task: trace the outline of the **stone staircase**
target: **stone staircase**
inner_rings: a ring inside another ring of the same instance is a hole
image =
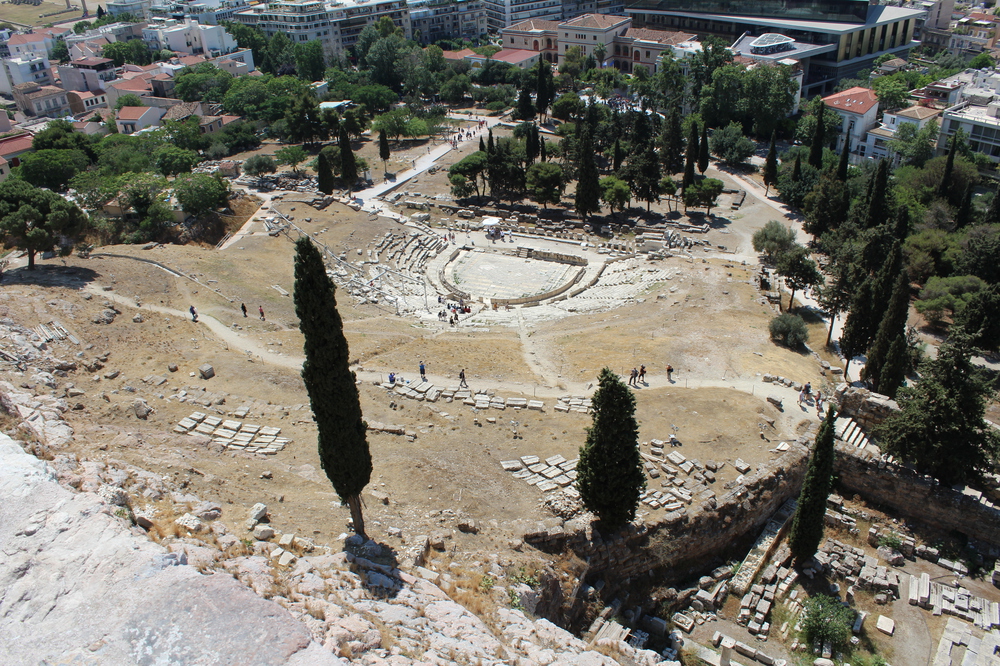
[[[836,419],[835,428],[835,433],[837,437],[851,446],[861,450],[871,443],[859,425],[851,417],[840,417]]]

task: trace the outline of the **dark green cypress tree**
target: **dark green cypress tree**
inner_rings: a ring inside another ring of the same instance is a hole
[[[353,190],[358,178],[356,163],[354,154],[346,128],[341,124],[339,140],[341,163],[341,176],[343,181],[349,190]]]
[[[600,199],[599,176],[595,161],[593,144],[589,123],[578,123],[576,131],[577,154],[579,163],[577,184],[575,195],[575,207],[578,213],[586,220],[589,215],[600,210]]]
[[[525,156],[528,165],[532,164],[538,156],[540,148],[539,143],[539,133],[537,125],[532,124],[527,133],[525,140]]]
[[[817,169],[821,169],[822,165],[823,152],[825,137],[825,103],[820,102],[818,110],[816,114],[816,122],[808,159],[808,164]]]
[[[389,143],[387,137],[384,132],[380,132],[379,137],[379,155],[384,164],[387,162],[391,155]]]
[[[907,341],[905,332],[899,332],[889,347],[880,375],[880,379],[877,392],[895,400],[898,391],[905,381],[907,370],[910,362]]]
[[[686,152],[686,158],[682,183],[682,189],[688,187],[694,182],[695,172],[695,168],[699,151],[699,136],[697,123],[692,122],[690,128]]]
[[[540,148],[540,162],[547,162],[547,152],[546,143],[544,137],[540,137],[540,142],[539,140]]]
[[[998,184],[993,197],[981,223],[983,224],[1000,224],[1000,184]]]
[[[971,182],[965,189],[962,199],[962,202],[956,214],[955,222],[956,228],[960,229],[970,225],[972,222],[973,213],[972,204],[973,188]]]
[[[319,458],[322,466],[340,498],[350,509],[355,533],[366,537],[360,494],[371,478],[372,462],[354,373],[349,370],[349,349],[336,303],[335,286],[327,275],[321,254],[307,237],[297,240],[294,270],[294,304],[304,342],[305,360],[301,371],[316,423]]]
[[[551,69],[546,60],[540,60],[538,67],[536,81],[536,107],[539,114],[544,116],[548,107],[552,100],[552,80]]]
[[[332,194],[334,187],[334,177],[332,167],[326,154],[321,150],[317,159],[317,186],[319,190],[325,194]]]
[[[794,161],[792,173],[791,178],[792,182],[798,182],[801,178],[801,156],[797,154]]]
[[[684,164],[684,140],[682,123],[679,110],[675,107],[669,111],[660,136],[660,156],[664,171],[668,174],[674,174],[682,171]]]
[[[479,142],[479,151],[482,152],[486,153],[486,146],[483,138],[480,135]]]
[[[861,376],[876,392],[882,392],[880,388],[881,384],[880,377],[892,343],[899,334],[905,331],[909,305],[909,287],[905,272],[900,270],[895,283],[889,303],[874,339],[867,353],[866,363]]]
[[[620,143],[620,140],[616,138],[614,143],[612,164],[614,172],[618,172],[621,166],[624,156]]]
[[[534,118],[536,112],[535,107],[532,101],[530,91],[527,87],[521,89],[516,108],[512,117],[517,120],[529,120]]]
[[[839,341],[841,352],[845,359],[845,378],[847,377],[850,363],[854,357],[866,350],[871,341],[871,337],[879,322],[876,315],[873,311],[873,280],[865,279],[861,284],[852,300]]]
[[[765,197],[769,192],[769,188],[777,184],[778,174],[778,168],[776,146],[776,133],[772,132],[769,149],[767,155],[763,171],[763,178],[766,188]]]
[[[944,171],[942,179],[937,188],[937,195],[943,198],[950,199],[952,194],[951,190],[953,185],[952,180],[954,168],[954,163],[957,151],[956,149],[958,133],[957,132],[952,137]]]
[[[495,146],[492,129],[491,127],[488,131],[487,150],[487,155],[493,155],[495,151]]]
[[[815,555],[823,539],[826,504],[832,485],[835,453],[834,442],[835,433],[834,426],[836,416],[834,409],[830,405],[825,419],[818,432],[796,508],[788,538],[788,545],[797,563],[802,564]]]
[[[836,172],[836,178],[842,182],[846,182],[848,173],[849,161],[849,154],[850,142],[849,137],[845,139],[844,147],[841,152]]]
[[[698,168],[699,172],[703,175],[709,166],[709,147],[707,133],[707,123],[703,123],[702,126],[699,145]]]
[[[873,228],[887,222],[889,217],[888,187],[889,165],[887,159],[882,159],[873,175],[865,209],[861,222],[863,228]]]
[[[645,476],[638,446],[638,425],[635,418],[635,396],[615,373],[605,367],[599,375],[598,387],[592,398],[592,426],[588,428],[586,442],[580,449],[576,483],[584,507],[599,518],[603,526],[610,530],[618,529],[634,519],[640,496],[646,485]]]

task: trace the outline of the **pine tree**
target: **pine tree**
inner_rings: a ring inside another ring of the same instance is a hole
[[[862,377],[877,392],[881,393],[881,374],[889,353],[892,343],[900,333],[905,333],[905,329],[909,305],[909,285],[907,281],[905,271],[901,270],[894,285],[889,304],[881,321],[876,335],[866,355],[866,364],[863,370]]]
[[[942,179],[937,188],[937,193],[939,197],[951,199],[952,178],[954,169],[954,163],[957,151],[957,144],[958,132],[952,136],[944,172]]]
[[[825,137],[825,103],[820,102],[816,117],[816,122],[808,159],[808,164],[817,169],[822,167],[823,152]]]
[[[687,144],[686,158],[682,183],[682,188],[686,188],[694,182],[695,172],[695,168],[699,151],[699,136],[697,123],[692,121]]]
[[[777,184],[778,172],[776,145],[776,133],[772,132],[769,148],[765,162],[763,173],[763,178],[766,188],[765,196],[768,195],[770,187]]]
[[[616,138],[614,143],[613,152],[613,161],[612,159],[613,172],[618,172],[621,167],[622,162],[625,157],[620,144],[620,140]]]
[[[850,147],[850,141],[849,137],[845,137],[845,141],[838,164],[836,174],[837,179],[842,182],[846,182],[848,174]]]
[[[645,476],[638,446],[638,425],[635,418],[635,396],[614,372],[606,367],[600,373],[598,387],[592,398],[593,416],[592,426],[588,428],[586,442],[581,448],[577,468],[577,485],[584,507],[598,517],[603,525],[610,530],[618,529],[634,519],[641,492],[645,489]]]
[[[384,164],[387,162],[391,155],[388,139],[384,132],[380,132],[379,137],[379,155]]]
[[[797,154],[794,162],[793,167],[791,178],[792,182],[798,182],[801,178],[801,156]]]
[[[797,563],[804,563],[814,556],[822,542],[827,499],[832,487],[835,451],[834,444],[834,425],[836,417],[834,409],[830,405],[825,419],[818,432],[796,508],[788,538],[788,545]]]
[[[354,154],[346,128],[342,124],[340,132],[339,140],[341,163],[341,176],[345,184],[349,190],[353,190],[358,178],[356,163]]]
[[[294,304],[304,342],[305,359],[302,374],[317,427],[317,438],[320,462],[341,500],[350,508],[354,531],[359,535],[366,537],[360,494],[370,480],[372,469],[372,462],[354,373],[349,370],[349,351],[336,301],[336,288],[328,276],[320,252],[306,236],[296,241],[296,255],[294,269]]]
[[[332,194],[334,187],[334,176],[332,167],[326,154],[321,150],[317,159],[317,171],[318,189],[325,194]]]
[[[579,161],[577,183],[575,195],[575,207],[578,213],[586,220],[589,215],[600,210],[600,198],[599,176],[594,157],[594,149],[590,129],[588,123],[578,123],[576,133],[577,155]]]
[[[682,123],[680,113],[677,108],[671,108],[664,123],[660,138],[660,155],[664,173],[673,174],[680,172],[684,167],[684,140]]]
[[[698,170],[703,176],[709,165],[709,147],[707,133],[707,123],[703,123],[702,126],[699,147],[698,166]]]

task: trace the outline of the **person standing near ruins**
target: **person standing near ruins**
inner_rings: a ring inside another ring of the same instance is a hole
[[[639,370],[638,373],[638,381],[641,382],[645,383],[645,381],[646,369],[644,365],[641,365]]]
[[[668,381],[673,384],[672,376],[673,368],[669,363],[666,367],[667,377],[668,375]]]
[[[245,303],[241,303],[241,310],[244,317],[245,318],[248,316],[247,311],[247,307],[246,309]]]
[[[265,321],[266,321],[265,316],[264,310],[263,310],[262,306],[258,305],[260,320]]]
[[[419,373],[422,381],[426,381],[426,377],[425,366],[424,360],[419,363]]]
[[[459,376],[460,381],[459,388],[469,388],[466,379],[465,370],[464,368],[460,371]]]
[[[638,371],[634,366],[630,372],[630,376],[628,381],[628,385],[635,386],[638,375]]]
[[[193,323],[198,321],[198,315],[196,310],[194,306],[192,304],[189,309],[192,319]]]

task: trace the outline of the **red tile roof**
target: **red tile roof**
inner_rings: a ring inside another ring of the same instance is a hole
[[[33,138],[31,134],[25,133],[17,136],[0,139],[0,156],[15,156],[21,153],[31,150]]]
[[[530,19],[514,24],[505,30],[511,31],[551,30],[556,30],[560,27],[560,22],[540,19]]]
[[[43,34],[34,33],[32,34],[23,34],[13,35],[7,42],[8,45],[17,45],[33,43],[44,42],[48,37]]]
[[[695,34],[671,31],[665,31],[641,28],[630,28],[625,32],[625,37],[645,41],[650,41],[667,45],[674,45],[689,41],[695,38]]]
[[[618,16],[611,16],[603,14],[585,14],[559,24],[562,26],[573,27],[607,29],[632,20],[628,17]]]
[[[517,64],[529,59],[539,57],[539,52],[522,49],[503,49],[492,56],[493,60],[504,62],[511,64]]]
[[[829,107],[842,111],[863,115],[878,103],[877,95],[870,89],[856,86],[841,92],[823,98],[824,103]]]
[[[151,107],[144,107],[124,106],[118,112],[117,120],[139,120]]]
[[[466,48],[458,51],[444,51],[442,56],[446,59],[451,60],[461,60],[468,56],[473,56],[478,55],[470,49]]]

